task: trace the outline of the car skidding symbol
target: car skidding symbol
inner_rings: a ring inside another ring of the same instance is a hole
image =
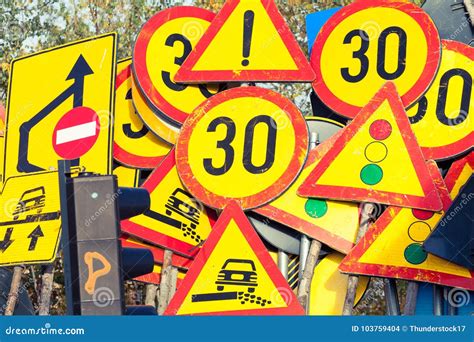
[[[218,279],[215,283],[218,291],[223,291],[225,285],[245,286],[248,287],[248,292],[253,293],[257,285],[257,275],[255,265],[252,260],[240,259],[227,259],[221,269],[218,275]],[[247,270],[242,270],[242,265]]]

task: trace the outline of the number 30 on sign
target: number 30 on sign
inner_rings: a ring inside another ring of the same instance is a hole
[[[337,113],[353,118],[361,109],[388,80],[394,82],[405,107],[409,107],[421,97],[433,80],[439,65],[441,45],[437,29],[428,15],[416,5],[403,1],[369,0],[371,1],[358,1],[338,11],[323,27],[317,37],[311,55],[311,64],[316,73],[316,79],[313,85],[314,90],[325,104]]]
[[[212,207],[221,209],[231,200],[236,200],[243,209],[250,209],[264,204],[278,196],[292,183],[299,173],[306,158],[308,147],[308,132],[305,120],[295,105],[276,92],[256,87],[244,87],[227,90],[214,96],[198,107],[186,121],[178,139],[176,150],[178,172],[184,184],[197,199]]]

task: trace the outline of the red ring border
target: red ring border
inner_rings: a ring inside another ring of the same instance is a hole
[[[243,210],[249,210],[264,205],[277,197],[292,184],[299,174],[305,162],[308,153],[309,145],[308,130],[306,122],[303,116],[299,110],[290,100],[271,90],[252,86],[245,87],[234,88],[221,92],[215,95],[196,108],[191,115],[186,121],[183,126],[176,145],[176,152],[177,170],[182,182],[195,198],[201,201],[208,206],[218,209],[223,209],[227,204],[233,200],[237,201]],[[188,146],[193,130],[201,118],[211,109],[226,101],[242,97],[257,97],[274,103],[286,113],[289,117],[295,132],[295,148],[293,152],[293,156],[287,169],[281,177],[273,184],[264,190],[252,195],[239,198],[229,198],[211,193],[197,181],[188,162]]]
[[[123,149],[114,139],[113,144],[113,157],[119,162],[129,167],[151,169],[155,167],[165,158],[167,154],[162,156],[150,157],[145,157],[133,154]],[[116,85],[115,90],[117,90],[128,78],[132,77],[131,72],[131,65],[128,65],[117,75],[116,80]],[[120,61],[122,62],[128,61],[126,60]]]
[[[152,17],[144,24],[137,37],[133,52],[133,68],[137,84],[143,93],[154,111],[159,113],[168,117],[173,121],[182,124],[190,114],[188,114],[178,109],[165,100],[154,86],[150,76],[146,67],[146,54],[147,48],[154,33],[159,28],[165,23],[175,19],[188,17],[191,18],[198,18],[210,22],[215,18],[215,13],[202,8],[187,6],[177,6],[159,12]]]
[[[447,145],[435,147],[424,147],[420,146],[424,155],[426,159],[444,160],[456,157],[462,154],[472,148],[472,141],[474,141],[474,131],[471,131],[467,136],[453,143]],[[469,58],[474,62],[474,48],[470,46],[457,41],[447,40],[443,39],[441,41],[443,48],[449,50],[454,51],[465,56]],[[474,115],[472,112],[471,115]]]

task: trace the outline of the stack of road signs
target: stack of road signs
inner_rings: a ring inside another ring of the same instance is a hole
[[[8,128],[5,137],[2,175],[4,184],[0,200],[5,211],[0,224],[0,265],[8,265],[28,263],[48,263],[54,261],[59,243],[61,222],[59,214],[60,210],[58,180],[57,165],[59,159],[71,159],[73,165],[85,167],[89,171],[106,174],[112,171],[112,116],[114,112],[114,99],[117,37],[115,32],[75,42],[16,59],[11,64],[9,91],[5,123]]]
[[[467,161],[454,163],[446,178],[448,193],[434,162],[427,162],[432,172],[428,172],[424,162],[429,159],[443,160],[459,156],[472,148],[473,126],[469,116],[472,106],[472,48],[459,42],[440,41],[432,21],[427,14],[405,1],[359,1],[338,10],[308,20],[319,32],[312,47],[311,63],[316,73],[313,87],[320,100],[337,113],[354,119],[323,157],[298,190],[298,194],[323,200],[331,199],[348,201],[384,203],[391,205],[342,262],[340,269],[345,272],[430,282],[473,289],[474,283],[470,270],[427,253],[422,244],[448,209],[459,188],[474,172]],[[389,184],[395,173],[400,178]],[[414,105],[408,112],[409,121],[404,109]],[[379,89],[387,81],[393,82],[397,90],[389,83]],[[324,25],[311,21],[326,21]]]
[[[443,202],[443,212],[436,212],[409,208],[389,207],[382,215],[354,249],[346,256],[341,265],[340,270],[376,276],[391,277],[420,281],[425,281],[455,287],[461,287],[474,290],[474,273],[465,268],[448,261],[427,253],[422,247],[423,243],[448,209],[451,203],[450,195],[435,164],[432,161],[429,165]]]
[[[264,246],[242,210],[255,208],[270,201],[282,193],[295,180],[303,165],[308,149],[308,132],[305,120],[295,105],[279,94],[266,89],[254,87],[245,87],[227,90],[215,95],[196,109],[183,125],[176,147],[177,170],[183,183],[198,200],[211,207],[224,210],[190,269],[188,275],[167,310],[167,314],[203,314],[207,313],[236,314],[302,314],[303,310],[291,289],[277,270]],[[216,278],[216,289],[210,292],[208,281],[202,280]],[[215,148],[198,149],[198,143]],[[262,138],[263,144],[255,143]]]
[[[163,158],[167,155],[171,148],[171,146],[156,136],[149,130],[136,114],[132,101],[132,87],[131,60],[127,59],[118,63],[117,68],[115,111],[114,130],[114,141],[113,154],[115,159],[122,164],[134,168],[155,168]]]
[[[245,210],[283,226],[297,242],[302,234],[326,244],[330,255],[321,256],[313,277],[308,312],[312,314],[340,314],[348,279],[343,273],[406,279],[474,290],[472,271],[434,255],[447,256],[429,241],[445,231],[434,228],[457,210],[472,219],[459,204],[472,193],[467,183],[474,172],[473,144],[472,89],[474,49],[460,42],[441,40],[431,17],[417,6],[402,0],[358,0],[347,6],[308,17],[311,57],[308,61],[273,0],[227,0],[218,14],[197,7],[180,6],[166,9],[151,16],[138,33],[131,58],[117,62],[117,35],[111,33],[67,44],[12,61],[2,165],[0,205],[6,210],[0,221],[0,265],[52,262],[56,257],[61,225],[56,167],[59,159],[71,160],[73,171],[81,167],[91,172],[117,175],[120,186],[142,187],[150,192],[150,210],[122,222],[122,245],[150,249],[154,255],[155,271],[137,280],[160,284],[164,249],[173,251],[172,265],[178,268],[178,288],[166,311],[167,315],[213,315],[305,314],[296,297],[298,258],[292,255],[289,278],[285,280],[264,244],[248,217]],[[253,86],[254,82],[312,82],[314,100],[351,123],[346,126],[329,119],[304,118],[295,103],[269,88]],[[389,206],[356,244],[361,202]],[[454,161],[443,181],[435,161]],[[357,299],[362,296],[368,280],[364,278]],[[320,144],[309,153],[309,143]],[[317,133],[314,142],[309,133]]]
[[[298,188],[336,139],[332,138],[310,152],[305,167],[297,179],[286,192],[267,205],[255,209],[256,212],[277,221],[303,233],[310,237],[319,241],[343,253],[348,253],[354,244],[359,226],[359,207],[357,203],[340,202],[323,199],[309,198],[299,197],[296,192]]]
[[[219,90],[219,85],[207,85],[203,84],[195,85],[178,84],[174,82],[176,73],[209,26],[210,22],[214,19],[215,14],[207,10],[193,7],[175,7],[170,9],[159,12],[147,21],[140,31],[135,44],[133,55],[133,67],[137,86],[145,97],[152,111],[163,121],[175,127],[180,127],[195,107],[214,94]]]

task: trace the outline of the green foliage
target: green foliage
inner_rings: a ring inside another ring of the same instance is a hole
[[[119,48],[118,55],[119,59],[130,56],[135,38],[143,24],[156,12],[164,8],[185,4],[193,3],[197,6],[206,8],[217,12],[222,6],[223,0],[190,0],[186,1],[174,0],[75,0],[65,1],[43,0],[5,0],[0,3],[0,101],[5,101],[7,91],[9,64],[14,58],[30,53],[79,39],[106,32],[115,31],[119,34]],[[286,1],[276,1],[281,12],[286,19],[302,48],[307,53],[307,47],[305,27],[305,16],[318,10],[346,4],[351,0],[288,0]],[[310,87],[306,84],[275,84],[270,87],[281,92],[295,100],[303,112],[309,113],[309,102],[302,101],[302,97],[307,97]],[[423,0],[414,0],[419,3]]]

